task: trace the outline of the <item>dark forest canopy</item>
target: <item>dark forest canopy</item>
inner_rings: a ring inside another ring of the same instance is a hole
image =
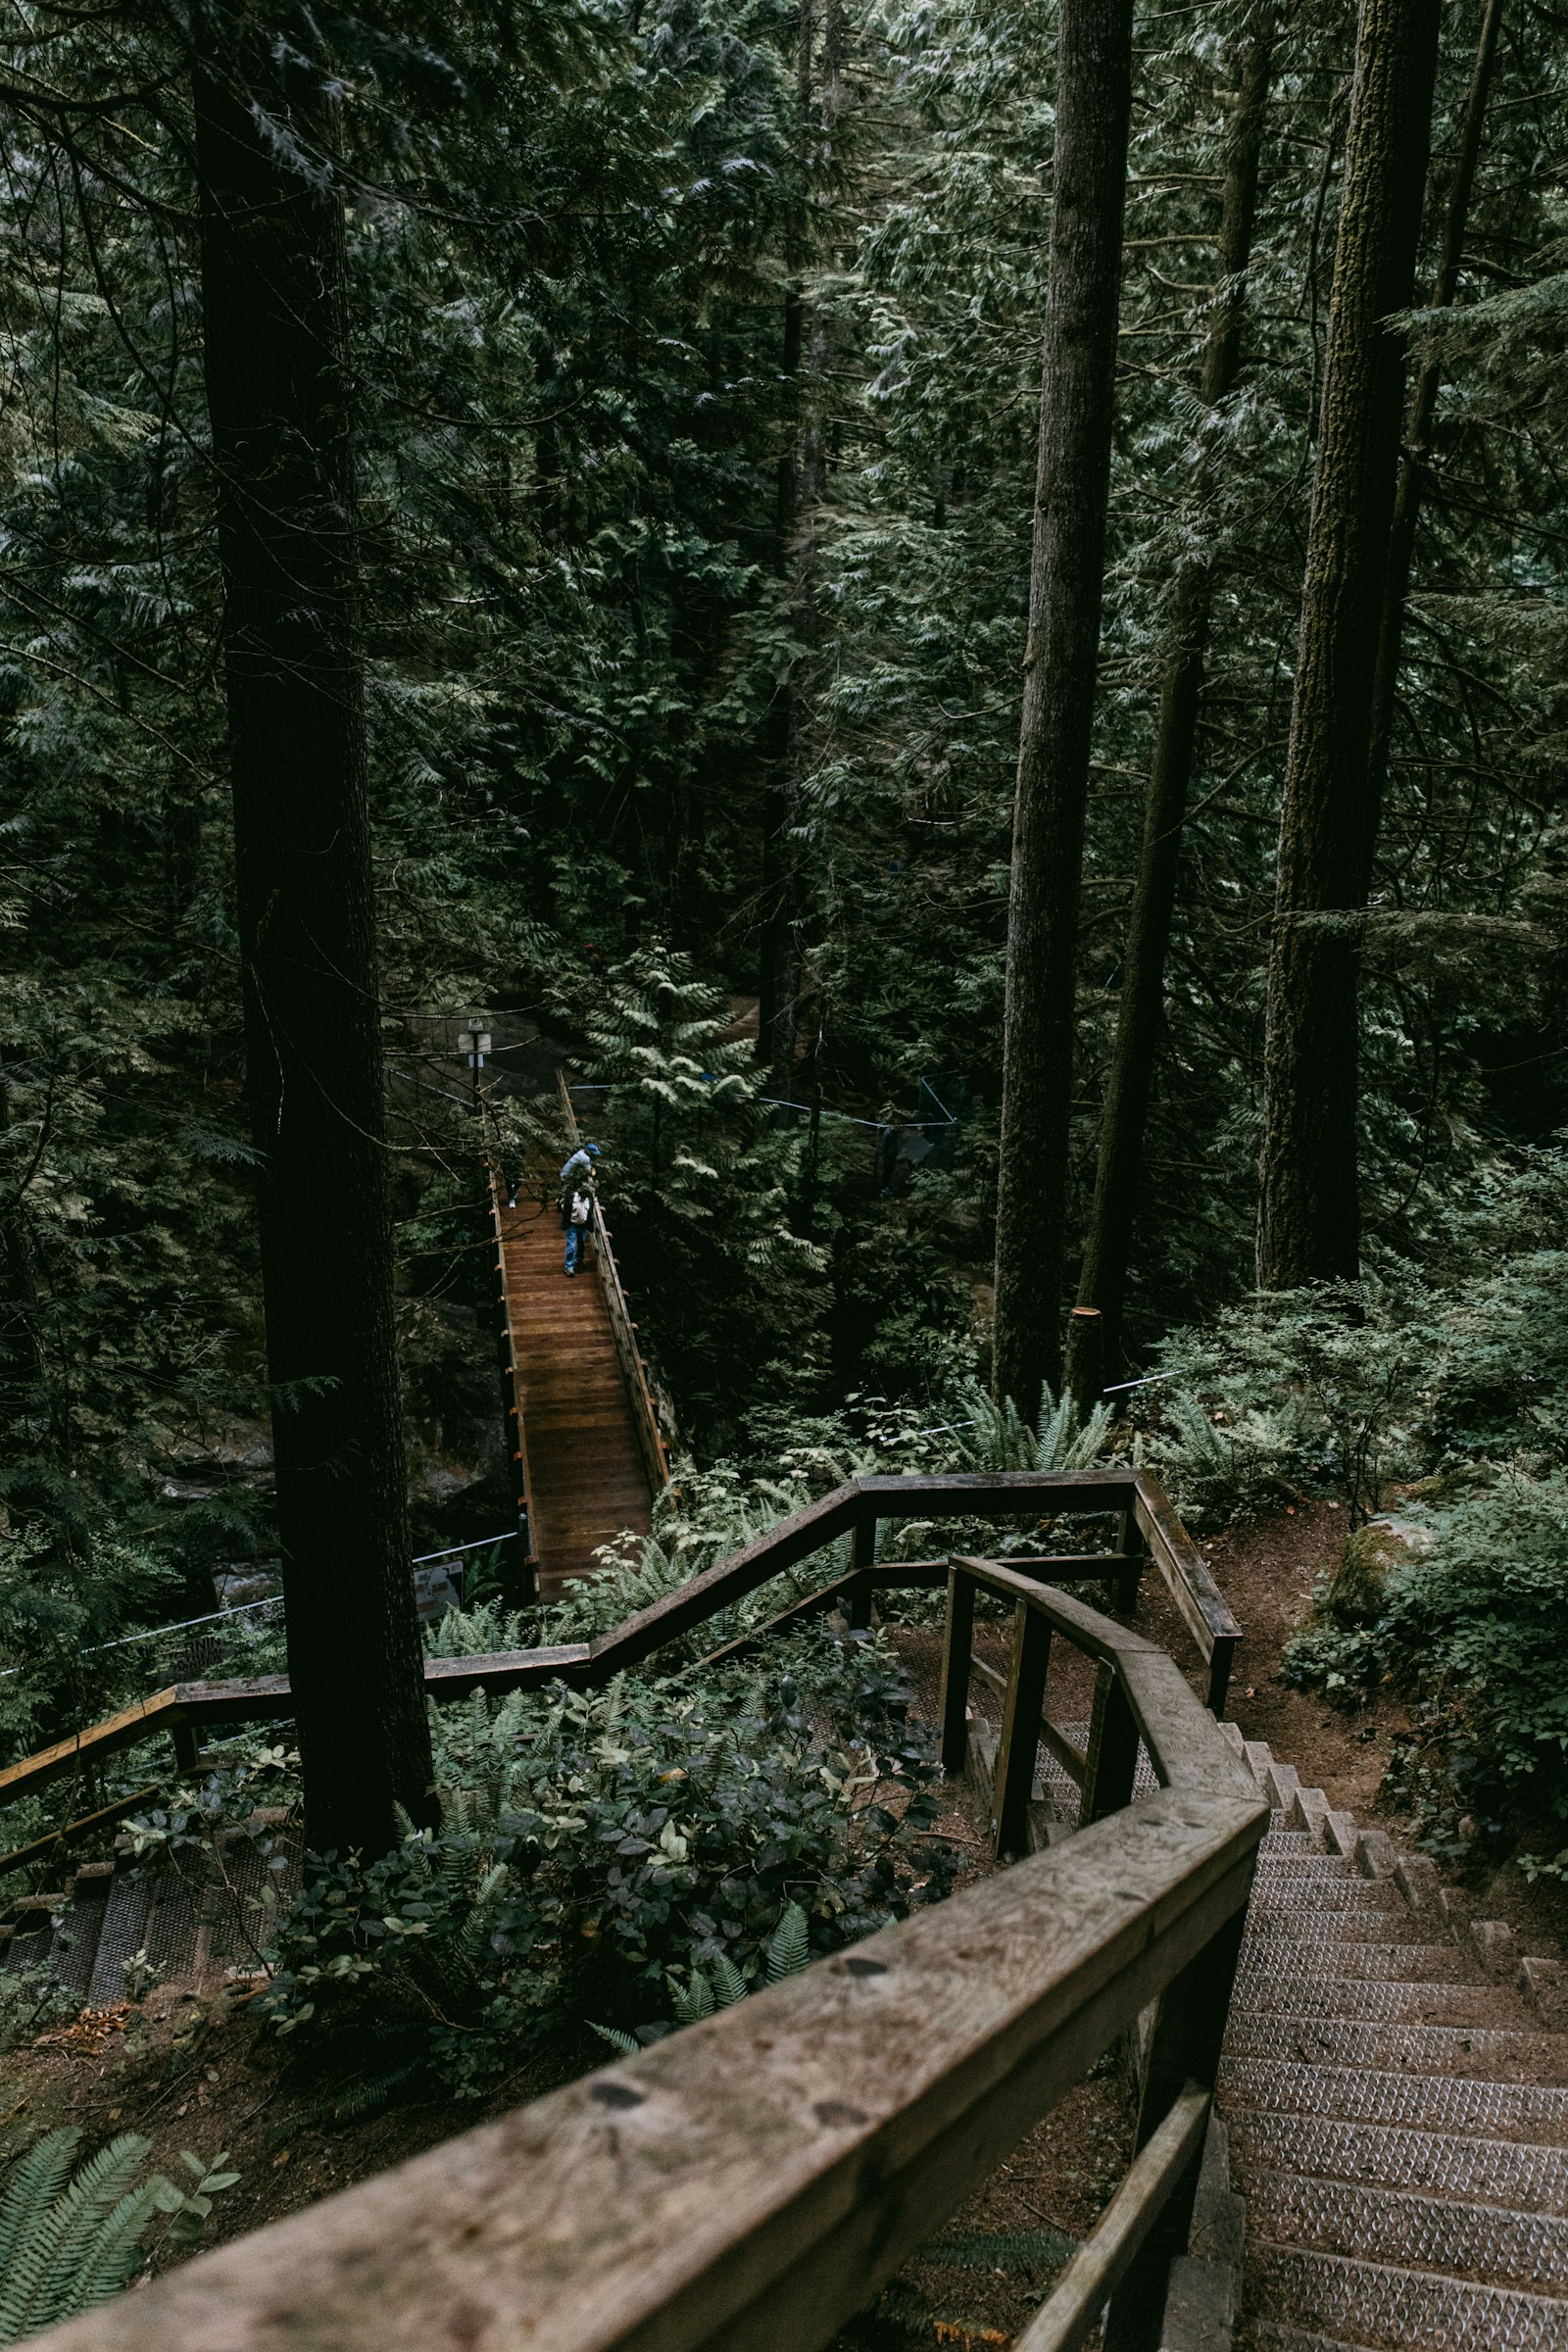
[[[17,1560],[99,1558],[71,1604],[18,1567],[18,1605],[83,1634],[209,1594],[212,1566],[272,1545],[267,1482],[245,1473],[268,1413],[223,657],[225,627],[200,88],[239,92],[268,167],[342,218],[349,455],[359,513],[357,609],[388,1122],[385,1146],[407,1410],[421,1455],[461,1450],[492,1406],[489,1361],[452,1313],[484,1298],[472,1114],[408,1076],[438,1019],[526,1017],[606,1086],[619,1237],[650,1343],[698,1457],[761,1456],[852,1396],[935,1406],[988,1363],[1012,824],[1023,693],[1058,63],[1054,10],[725,0],[356,13],[146,5],[99,15],[27,0],[5,36],[0,252],[0,958],[2,1500]],[[1136,12],[1100,643],[1075,931],[1060,1308],[1077,1293],[1113,1062],[1151,763],[1170,782],[1172,662],[1203,638],[1166,954],[1141,981],[1152,1090],[1120,1173],[1128,1369],[1254,1286],[1270,948],[1292,730],[1312,514],[1358,30],[1348,0],[1200,0]],[[1346,985],[1361,1083],[1334,1160],[1370,1275],[1451,1285],[1474,1267],[1473,1210],[1568,1118],[1561,1026],[1563,71],[1556,14],[1466,0],[1438,16],[1428,171],[1413,133],[1394,163],[1416,246],[1387,457],[1419,476],[1371,872],[1300,897]],[[1484,23],[1495,41],[1456,259],[1447,250]],[[957,1112],[927,1164],[884,1166],[877,1128]],[[723,1042],[736,999],[757,999],[760,1054]],[[1283,1276],[1354,1268],[1284,1251]]]

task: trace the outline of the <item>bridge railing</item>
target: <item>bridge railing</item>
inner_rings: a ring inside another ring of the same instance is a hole
[[[602,1205],[595,1195],[592,1201],[592,1222],[597,1262],[622,1380],[631,1409],[638,1447],[653,1498],[669,1483],[668,1453],[661,1432],[648,1376]],[[564,1069],[558,1072],[559,1091],[569,1141],[574,1149],[580,1141],[580,1133]]]
[[[1112,1620],[1010,1566],[963,1557],[950,1563],[947,1651],[954,1737],[975,1591],[1004,1593],[1018,1613],[1005,1708],[1020,1775],[1044,1690],[1041,1645],[1060,1639],[1095,1659],[1106,1697],[1096,1702],[1081,1833],[695,2026],[306,2212],[207,2256],[59,2332],[59,2352],[227,2352],[237,2343],[302,2341],[357,2352],[401,2345],[534,2343],[571,2352],[812,2352],[830,2339],[1097,2061],[1152,2008],[1132,2170],[1013,2352],[1073,2352],[1104,2313],[1106,2352],[1156,2352],[1171,2259],[1184,2245],[1266,1801],[1170,1657]],[[1160,1787],[1134,1800],[1131,1769],[1141,1740]],[[865,1499],[854,1492],[788,1541],[803,1541]]]
[[[1208,1705],[1221,1712],[1240,1630],[1207,1567],[1152,1472],[1127,1470],[861,1477],[843,1484],[594,1641],[424,1661],[424,1688],[434,1699],[545,1686],[557,1680],[592,1688],[686,1637],[778,1575],[850,1538],[851,1558],[815,1590],[711,1655],[726,1656],[806,1616],[842,1603],[855,1623],[867,1621],[873,1589],[907,1589],[946,1583],[946,1562],[877,1560],[877,1534],[884,1523],[1116,1513],[1120,1539],[1115,1552],[1057,1555],[1033,1562],[1033,1574],[1059,1582],[1111,1580],[1129,1610],[1146,1564],[1153,1562],[1207,1666]],[[177,1683],[0,1771],[0,1806],[62,1778],[74,1777],[86,1787],[97,1764],[161,1733],[171,1736],[179,1771],[198,1768],[200,1731],[207,1726],[288,1719],[292,1695],[287,1676]],[[19,1865],[16,1856],[0,1856],[0,1874]],[[1028,1563],[1012,1562],[1012,1572],[1028,1575]]]
[[[527,1603],[536,1599],[538,1591],[538,1563],[526,1434],[515,1351],[514,1320],[507,1283],[499,1171],[493,1162],[487,1165],[488,1200],[495,1257],[500,1352],[507,1427],[514,1441],[511,1447],[520,1554],[519,1596]]]

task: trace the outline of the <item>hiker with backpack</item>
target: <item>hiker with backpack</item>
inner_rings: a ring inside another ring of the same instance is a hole
[[[585,1262],[593,1214],[595,1162],[601,1154],[598,1145],[589,1144],[578,1147],[564,1164],[561,1173],[564,1190],[561,1203],[565,1234],[564,1271],[567,1276],[575,1276],[580,1263]]]

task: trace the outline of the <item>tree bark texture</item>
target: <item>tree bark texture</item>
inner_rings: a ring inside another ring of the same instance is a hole
[[[1405,614],[1419,514],[1431,462],[1433,425],[1442,376],[1438,356],[1429,352],[1420,364],[1406,412],[1403,454],[1398,472],[1375,681],[1359,899],[1363,904],[1369,895],[1385,793]],[[1486,0],[1446,212],[1443,241],[1430,298],[1432,309],[1446,309],[1454,300],[1462,263],[1465,230],[1502,14],[1502,0]]]
[[[1410,302],[1427,163],[1439,20],[1438,0],[1361,0],[1335,268],[1269,959],[1257,1270],[1260,1288],[1281,1289],[1318,1280],[1354,1280],[1360,1267],[1357,1176],[1357,925],[1376,663],[1393,517],[1404,370],[1403,343],[1387,320]]]
[[[1156,1054],[1163,1026],[1164,976],[1175,903],[1182,835],[1194,760],[1213,589],[1212,562],[1200,554],[1183,563],[1173,588],[1170,644],[1164,665],[1146,803],[1144,832],[1127,935],[1116,1033],[1102,1113],[1095,1195],[1079,1291],[1079,1304],[1102,1310],[1105,1363],[1112,1376],[1121,1363],[1126,1280]],[[1273,46],[1276,0],[1258,0],[1242,39],[1228,144],[1217,255],[1217,287],[1200,381],[1200,398],[1211,411],[1230,393],[1237,379]],[[1200,470],[1196,490],[1200,511],[1206,504],[1209,484]]]
[[[1008,915],[993,1382],[1029,1418],[1060,1364],[1061,1281],[1073,1061],[1075,978],[1083,845],[1101,612],[1111,441],[1131,83],[1131,0],[1063,0],[1058,32],[1058,69],[1035,514]]]
[[[769,1068],[776,1091],[793,1100],[801,965],[799,934],[800,862],[795,837],[800,811],[800,759],[803,683],[794,664],[777,687],[771,711],[767,759],[771,779],[763,802],[762,912],[758,1057]],[[799,619],[800,594],[798,541],[802,510],[803,471],[809,460],[803,430],[803,359],[806,350],[807,307],[803,280],[805,246],[804,222],[812,71],[813,0],[799,0],[797,26],[796,163],[798,175],[797,214],[788,238],[790,275],[786,290],[780,366],[785,399],[785,438],[777,468],[775,515],[775,570],[791,586],[787,609],[792,625]]]
[[[201,64],[195,77],[207,391],[216,469],[249,1107],[259,1169],[260,1235],[289,1664],[304,1770],[308,1840],[317,1849],[384,1851],[396,1836],[394,1804],[426,1818],[431,1765],[412,1580],[394,1320],[362,672],[342,206],[321,155],[311,91],[286,89],[259,41],[238,77]]]

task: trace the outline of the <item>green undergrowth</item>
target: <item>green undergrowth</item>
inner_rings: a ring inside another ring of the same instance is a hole
[[[1141,1443],[1192,1525],[1217,1525],[1304,1494],[1335,1499],[1346,1508],[1347,1539],[1321,1572],[1305,1622],[1283,1654],[1283,1679],[1353,1710],[1381,1690],[1403,1702],[1410,1728],[1396,1740],[1386,1786],[1434,1851],[1480,1863],[1514,1858],[1527,1875],[1568,1881],[1568,1692],[1561,1670],[1562,1596],[1568,1573],[1568,1149],[1561,1141],[1493,1174],[1478,1200],[1454,1220],[1447,1280],[1394,1264],[1366,1283],[1253,1299],[1165,1345],[1157,1360],[1172,1377],[1142,1392],[1148,1430]]]
[[[259,1934],[269,1980],[258,2003],[292,2069],[351,2120],[385,2091],[479,2098],[532,2061],[594,2063],[593,2026],[641,2042],[697,2018],[710,2006],[866,1935],[949,1890],[956,1853],[935,1831],[939,1772],[927,1738],[907,1720],[910,1693],[892,1651],[871,1636],[842,1640],[816,1624],[770,1644],[763,1658],[696,1676],[626,1676],[590,1694],[557,1688],[431,1709],[441,1826],[408,1833],[390,1854],[369,1864],[343,1855],[314,1859],[295,1898],[267,1893]],[[242,1819],[256,1791],[215,1776],[209,1788],[147,1817],[140,1834],[150,1860],[189,1868],[227,1821]],[[486,1646],[494,1628],[477,1613],[466,1629]]]
[[[0,2187],[0,2346],[16,2343],[110,2300],[146,2269],[156,2247],[185,2254],[201,2243],[215,2199],[240,2180],[221,2152],[209,2161],[187,2149],[181,2157],[188,2177],[183,2187],[146,2167],[153,2143],[137,2133],[121,2133],[78,2162],[82,2133],[64,2126],[44,2133],[10,2168]]]

